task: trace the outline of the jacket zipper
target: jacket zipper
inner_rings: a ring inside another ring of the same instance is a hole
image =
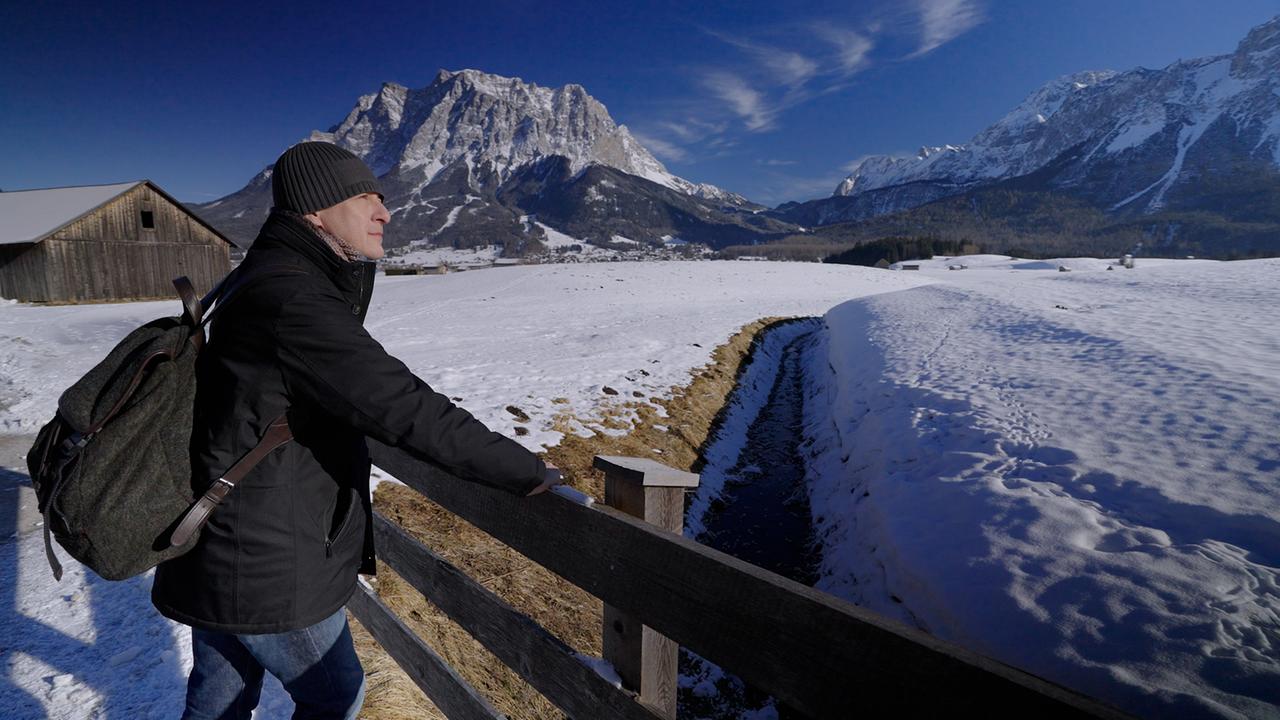
[[[365,263],[361,263],[353,273],[357,277],[356,298],[356,302],[350,307],[353,315],[359,316],[367,305],[370,298],[365,297],[365,289],[368,278],[366,276],[369,274]]]
[[[352,517],[359,502],[358,498],[351,500],[345,513],[343,519],[335,533],[325,541],[326,557],[332,557],[332,549],[334,544],[342,538],[352,523]],[[353,494],[349,489],[348,494]]]

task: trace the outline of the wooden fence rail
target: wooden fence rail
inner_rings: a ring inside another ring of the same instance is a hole
[[[458,479],[401,451],[369,441],[375,463],[433,501],[603,601],[610,608],[689,649],[812,718],[974,712],[1042,718],[1126,717],[1098,702],[744,562],[603,504],[586,505],[552,494],[526,499]],[[382,517],[376,515],[374,531],[380,556],[389,566],[571,718],[674,718],[674,676],[662,698],[619,689],[592,670],[569,647]],[[448,717],[484,718],[501,717],[365,589],[350,604],[352,612]],[[682,475],[649,461],[631,465],[613,458],[604,465],[645,485],[645,476]]]
[[[465,720],[491,720],[504,717],[494,708],[390,610],[362,580],[346,606],[384,649],[447,717]]]

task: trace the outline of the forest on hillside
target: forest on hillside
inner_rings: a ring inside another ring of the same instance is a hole
[[[836,257],[870,258],[870,266],[882,257],[892,263],[891,253],[909,239],[923,251],[933,243],[1019,257],[1117,257],[1125,253],[1151,257],[1201,257],[1225,260],[1280,256],[1280,213],[1247,223],[1230,212],[1202,209],[1129,216],[1110,214],[1081,200],[1060,193],[991,187],[930,203],[924,206],[859,221],[820,226],[765,245],[730,246],[721,253],[727,257],[754,255],[783,260],[823,260]],[[868,244],[886,253],[875,258],[873,249],[847,256],[848,251]],[[965,254],[960,252],[936,250],[934,254]],[[1273,197],[1253,198],[1269,204]]]

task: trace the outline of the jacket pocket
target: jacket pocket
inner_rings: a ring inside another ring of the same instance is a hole
[[[355,513],[360,511],[361,500],[356,490],[348,489],[347,494],[348,500],[345,511],[340,522],[329,534],[325,542],[326,557],[332,557],[334,545],[340,542],[354,524]]]

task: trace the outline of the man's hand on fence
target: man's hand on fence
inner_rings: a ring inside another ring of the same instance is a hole
[[[544,478],[542,483],[527,494],[527,496],[533,496],[544,492],[556,485],[562,484],[563,481],[560,470],[554,466],[548,464]]]

